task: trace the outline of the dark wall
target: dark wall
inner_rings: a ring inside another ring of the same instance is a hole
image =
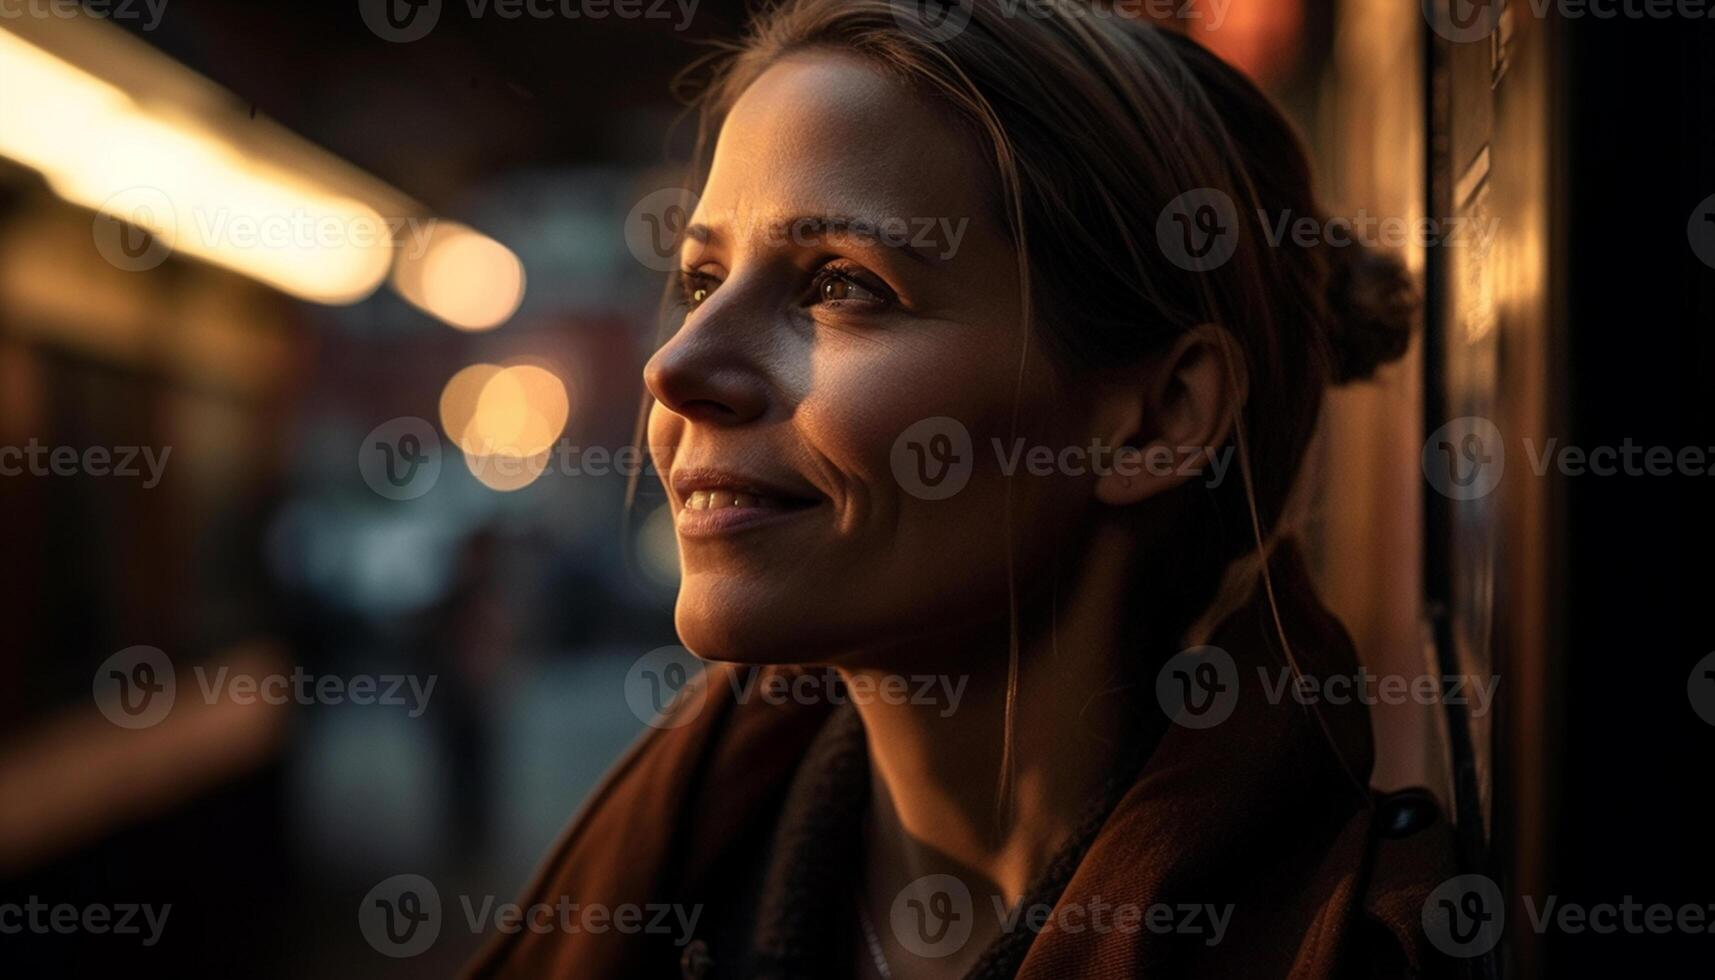
[[[1664,477],[1585,477],[1564,483],[1566,577],[1563,724],[1554,760],[1563,793],[1551,810],[1558,842],[1554,887],[1572,901],[1715,904],[1715,865],[1709,788],[1715,729],[1690,709],[1687,683],[1694,664],[1715,648],[1709,546],[1715,539],[1714,477],[1682,474]],[[1583,445],[1714,446],[1715,272],[1689,248],[1687,224],[1699,202],[1715,193],[1715,31],[1710,20],[1586,20],[1566,23],[1567,197],[1564,206],[1570,336],[1566,400],[1571,440]],[[1709,963],[1715,935],[1584,935],[1551,936],[1545,976],[1610,975],[1648,963]]]

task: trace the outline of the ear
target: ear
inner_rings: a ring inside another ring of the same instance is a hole
[[[1230,333],[1215,324],[1204,324],[1181,335],[1166,352],[1146,360],[1126,382],[1116,387],[1102,414],[1108,420],[1108,444],[1117,447],[1108,470],[1097,477],[1096,497],[1104,503],[1117,506],[1134,504],[1172,489],[1201,473],[1231,434],[1234,422],[1243,406],[1248,386],[1241,349]]]

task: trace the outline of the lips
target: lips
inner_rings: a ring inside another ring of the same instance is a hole
[[[704,537],[725,534],[780,522],[812,509],[822,501],[821,496],[797,481],[767,478],[725,471],[702,469],[674,473],[669,483],[682,503],[675,519],[681,536]]]

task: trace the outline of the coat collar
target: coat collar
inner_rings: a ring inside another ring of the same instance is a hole
[[[1231,717],[1209,729],[1171,724],[1095,836],[1059,898],[1059,908],[1169,908],[1179,929],[1165,933],[1148,927],[1096,931],[1055,916],[1031,944],[1017,975],[1023,980],[1138,975],[1331,977],[1355,924],[1366,872],[1370,819],[1366,783],[1373,758],[1367,715],[1361,704],[1323,705],[1320,718],[1291,697],[1269,696],[1285,660],[1278,635],[1283,631],[1305,676],[1355,673],[1357,663],[1342,627],[1318,604],[1297,550],[1285,546],[1270,561],[1280,629],[1261,590],[1210,639],[1233,657],[1238,684]],[[829,719],[827,706],[737,703],[734,666],[714,666],[684,696],[663,727],[651,731],[607,778],[560,841],[531,888],[532,900],[646,904],[722,902],[736,876],[757,866],[758,827],[773,827],[807,751]],[[651,975],[708,960],[705,939],[682,949],[664,935],[605,933],[496,936],[466,974],[474,977]],[[1211,942],[1212,920],[1201,933],[1185,931],[1186,909],[1194,906],[1227,914],[1219,942]]]

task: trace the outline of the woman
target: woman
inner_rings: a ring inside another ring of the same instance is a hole
[[[681,255],[682,323],[647,364],[648,436],[676,518],[683,572],[676,624],[685,646],[715,666],[612,775],[556,849],[528,901],[603,906],[614,919],[500,936],[472,968],[475,976],[760,977],[1408,976],[1433,969],[1418,923],[1424,896],[1446,872],[1440,834],[1418,810],[1376,805],[1366,786],[1372,751],[1364,709],[1266,697],[1258,670],[1347,675],[1357,669],[1345,633],[1313,596],[1284,519],[1326,385],[1363,378],[1407,347],[1412,293],[1396,264],[1331,244],[1272,243],[1259,223],[1317,215],[1304,156],[1288,126],[1252,84],[1188,40],[1072,2],[937,6],[872,0],[798,0],[766,14],[720,68],[703,103],[705,134],[718,133]],[[672,906],[683,929],[619,924],[618,909]]]

